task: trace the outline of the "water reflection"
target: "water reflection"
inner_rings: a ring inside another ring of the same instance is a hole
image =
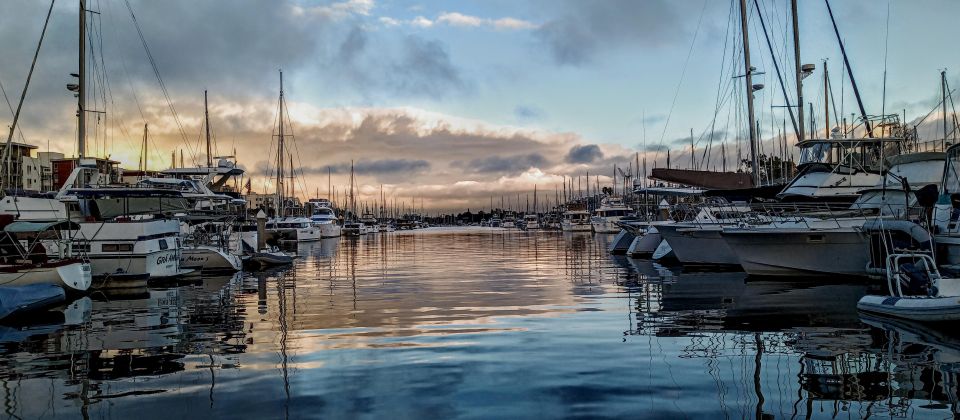
[[[948,417],[956,414],[960,338],[948,329],[859,317],[854,307],[866,285],[746,281],[741,273],[683,272],[651,262],[608,255],[605,236],[518,231],[433,229],[302,244],[294,268],[196,280],[119,295],[90,295],[23,325],[0,325],[0,373],[5,411],[11,417],[306,417],[559,417],[574,416],[742,418],[747,417],[806,418],[845,416]]]

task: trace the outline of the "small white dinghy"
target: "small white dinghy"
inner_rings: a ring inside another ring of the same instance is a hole
[[[887,285],[890,295],[868,295],[861,298],[857,305],[858,310],[875,314],[925,322],[936,322],[960,320],[960,279],[942,278],[932,257],[928,254],[914,253],[899,253],[888,255],[886,262]]]

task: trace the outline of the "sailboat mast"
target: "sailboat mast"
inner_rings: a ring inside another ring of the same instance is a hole
[[[741,27],[742,35],[745,73],[744,77],[745,79],[748,113],[749,135],[751,156],[752,176],[755,186],[760,186],[759,167],[759,163],[757,153],[757,136],[755,118],[754,101],[752,77],[752,68],[750,59],[749,38],[747,16],[748,10],[746,4],[746,0],[740,0]]]
[[[825,123],[824,132],[825,130],[824,138],[829,140],[830,136],[830,128],[829,99],[829,82],[828,63],[825,59],[823,62],[824,69],[823,73],[824,95],[824,103]]]
[[[276,188],[278,217],[282,216],[283,210],[283,202],[285,190],[284,185],[284,157],[285,153],[284,149],[283,110],[283,78],[281,69],[280,76],[279,112],[278,137],[277,172],[276,178],[277,182]]]
[[[798,128],[798,141],[802,141],[805,137],[804,128],[804,117],[802,79],[803,78],[800,57],[800,46],[798,22],[798,0],[791,0],[792,25],[794,50],[797,103],[798,116],[797,120]]]
[[[941,70],[941,82],[942,104],[942,115],[943,133],[942,146],[945,151],[946,149],[945,143],[948,135],[947,105],[947,94],[946,83],[945,70]]]
[[[144,123],[144,130],[142,150],[143,155],[142,160],[142,166],[143,164],[142,170],[146,173],[148,166],[148,125]]]
[[[351,164],[350,189],[350,209],[352,214],[352,218],[356,220],[356,204],[354,192],[354,163],[352,159]]]
[[[77,91],[78,95],[78,157],[81,158],[85,157],[86,148],[85,141],[85,115],[86,111],[85,100],[85,91],[86,37],[86,0],[80,0],[79,21],[79,58],[78,81],[78,87]]]
[[[207,163],[207,167],[210,168],[213,166],[212,157],[211,139],[208,107],[207,90],[204,90],[204,104],[206,145]]]

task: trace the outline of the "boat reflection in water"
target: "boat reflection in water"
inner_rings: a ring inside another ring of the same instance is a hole
[[[956,413],[958,339],[949,332],[858,317],[854,303],[866,292],[863,284],[746,282],[742,273],[684,273],[650,262],[608,255],[607,237],[575,232],[434,228],[298,245],[299,257],[291,268],[183,282],[116,295],[93,294],[23,325],[0,326],[0,377],[7,416],[24,418],[53,417],[169,418],[174,417],[385,417],[422,418],[477,417],[582,417],[808,418],[884,416],[948,417]]]
[[[748,413],[750,417],[789,418],[813,416],[951,417],[959,414],[960,336],[957,331],[890,319],[869,317],[856,313],[855,304],[866,292],[866,286],[858,284],[826,284],[773,281],[745,282],[743,273],[684,273],[664,276],[652,268],[657,264],[631,260],[636,276],[659,280],[624,283],[629,293],[635,295],[635,316],[626,335],[654,341],[685,339],[680,358],[702,359],[715,387],[715,400],[730,405],[723,410],[728,415]],[[730,400],[731,391],[751,394],[747,400]]]

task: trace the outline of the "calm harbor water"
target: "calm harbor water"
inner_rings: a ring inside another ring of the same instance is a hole
[[[300,259],[292,269],[210,278],[112,295],[94,294],[21,324],[0,326],[0,392],[5,413],[12,418],[175,418],[179,417],[336,418],[542,418],[565,417],[775,418],[894,417],[951,418],[957,413],[960,332],[904,323],[860,318],[854,304],[867,290],[866,284],[746,281],[742,273],[684,272],[645,261],[612,256],[605,251],[608,236],[440,228],[299,245]]]

